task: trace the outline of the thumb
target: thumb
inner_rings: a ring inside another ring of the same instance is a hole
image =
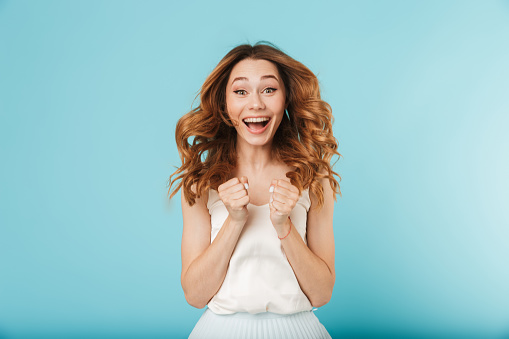
[[[277,179],[276,181],[275,179],[271,181],[271,185],[270,186],[269,191],[272,193],[277,185]]]
[[[248,184],[248,178],[246,176],[242,176],[240,179],[240,182],[243,183],[245,188],[248,189],[249,185]]]
[[[270,195],[269,206],[271,210],[271,211],[275,210],[272,203],[273,201],[273,193],[275,188],[277,184],[277,180],[272,180],[271,185],[269,188]]]

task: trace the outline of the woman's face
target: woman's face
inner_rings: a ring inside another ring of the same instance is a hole
[[[285,108],[285,88],[277,69],[276,65],[266,60],[244,59],[236,64],[232,70],[226,88],[226,105],[229,116],[235,126],[239,137],[238,142],[244,141],[253,146],[260,146],[270,144],[283,117]]]

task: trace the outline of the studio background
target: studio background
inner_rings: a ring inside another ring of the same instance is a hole
[[[186,338],[203,311],[187,305],[180,284],[180,243],[182,228],[180,196],[167,200],[167,178],[180,163],[174,137],[177,119],[188,111],[202,83],[222,57],[237,44],[269,40],[316,73],[322,86],[322,98],[331,104],[335,118],[334,131],[342,156],[334,168],[341,176],[342,195],[335,206],[336,282],[332,301],[315,312],[334,338],[507,338],[509,334],[509,160],[509,1],[282,1],[278,2],[196,1],[0,1],[0,338]]]

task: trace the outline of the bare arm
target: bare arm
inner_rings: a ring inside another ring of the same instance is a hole
[[[238,208],[230,213],[211,245],[211,222],[205,199],[201,198],[197,199],[195,204],[191,206],[187,203],[182,192],[181,197],[183,220],[183,229],[181,253],[182,257],[182,269],[181,282],[187,302],[194,307],[203,308],[217,292],[221,286],[225,277],[231,256],[247,218],[247,208],[243,213],[243,207],[250,201],[246,191],[244,196],[238,185],[233,184],[225,188],[220,195],[227,208]],[[245,187],[240,183],[241,188]]]
[[[333,193],[328,180],[323,180],[322,183],[324,190],[324,206],[320,209],[316,208],[317,200],[315,196],[311,196],[311,207],[308,213],[307,224],[307,246],[293,225],[290,226],[291,221],[287,218],[284,223],[274,225],[280,238],[288,234],[281,242],[287,257],[302,290],[306,295],[314,307],[319,307],[324,305],[330,301],[335,281],[335,269],[334,265],[335,257],[335,252],[333,228],[333,214],[334,204]],[[279,196],[279,201],[284,201],[285,197]],[[278,190],[284,195],[284,190]],[[283,212],[285,207],[280,207]],[[291,192],[286,194],[291,196]],[[274,198],[276,201],[276,194]]]

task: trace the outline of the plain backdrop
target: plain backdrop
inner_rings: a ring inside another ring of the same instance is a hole
[[[307,66],[319,77],[323,99],[331,104],[335,118],[334,131],[342,156],[334,167],[342,178],[334,219],[337,279],[332,300],[315,313],[334,338],[501,338],[509,336],[509,135],[509,1],[500,1],[172,1],[0,1],[0,338],[186,338],[203,311],[187,305],[180,284],[180,243],[182,228],[180,194],[170,201],[167,196],[167,178],[180,163],[174,135],[177,119],[190,110],[204,79],[227,52],[238,44],[268,40]]]

